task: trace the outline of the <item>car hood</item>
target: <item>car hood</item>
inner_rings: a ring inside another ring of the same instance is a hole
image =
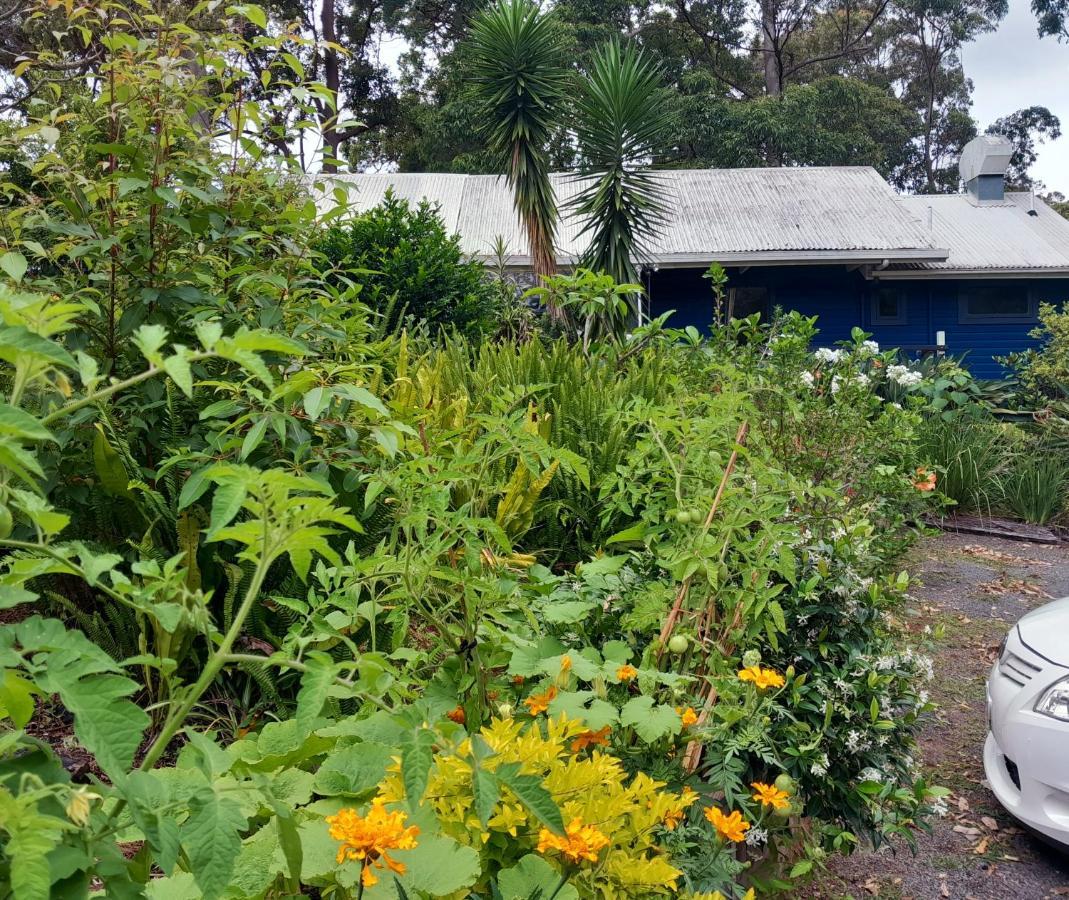
[[[1058,665],[1069,666],[1069,596],[1043,606],[1025,615],[1018,623],[1019,633],[1023,642],[1030,648]]]

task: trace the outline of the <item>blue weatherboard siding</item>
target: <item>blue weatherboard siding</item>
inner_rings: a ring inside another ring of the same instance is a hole
[[[957,356],[967,352],[966,363],[978,378],[998,378],[1006,374],[994,358],[1037,345],[1029,334],[1039,321],[977,323],[960,321],[959,290],[972,285],[1003,286],[1010,290],[1026,288],[1035,299],[1060,304],[1069,300],[1069,279],[932,279],[869,281],[860,272],[832,266],[752,267],[744,272],[728,269],[730,288],[767,288],[770,304],[818,317],[819,343],[826,346],[849,338],[852,327],[860,326],[885,348],[896,347],[913,354],[935,345],[936,331],[946,331],[947,352]],[[704,329],[710,324],[712,305],[710,285],[700,269],[661,269],[646,276],[652,315],[677,310],[668,323],[676,327],[691,325]],[[902,324],[874,323],[872,293],[881,286],[899,288],[906,306]]]

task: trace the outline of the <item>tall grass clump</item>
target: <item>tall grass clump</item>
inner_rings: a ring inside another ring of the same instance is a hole
[[[933,417],[925,423],[920,432],[920,449],[922,459],[944,471],[939,487],[943,494],[955,502],[959,509],[989,513],[999,498],[996,478],[1005,466],[1005,434],[998,424],[990,420],[969,420],[947,421]]]
[[[1051,451],[1049,447],[1030,446],[1012,455],[1003,473],[994,480],[999,493],[999,504],[1027,523],[1046,525],[1057,519],[1064,512],[1069,484],[1069,458]]]

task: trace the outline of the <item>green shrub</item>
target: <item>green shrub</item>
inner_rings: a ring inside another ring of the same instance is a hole
[[[496,291],[487,279],[482,263],[464,258],[457,235],[449,235],[437,209],[424,200],[414,208],[388,191],[381,205],[330,229],[318,247],[332,267],[323,272],[330,279],[351,279],[362,286],[360,299],[387,318],[387,327],[394,327],[406,315],[436,327],[455,328],[467,334],[492,333],[498,328],[494,318]]]
[[[1064,511],[1069,484],[1069,461],[1064,455],[1040,444],[1029,443],[1011,454],[1010,459],[1003,472],[995,477],[998,501],[1016,516],[1032,524],[1045,525],[1059,518]]]
[[[1017,374],[1024,388],[1039,402],[1069,397],[1069,310],[1049,303],[1042,303],[1039,311],[1040,325],[1031,332],[1030,336],[1042,342],[1039,348],[1012,354],[1002,361]]]
[[[938,489],[942,494],[954,501],[961,511],[989,514],[998,499],[997,479],[1005,464],[1007,431],[992,420],[946,420],[936,416],[927,420],[921,430],[920,454],[925,463],[940,470]]]

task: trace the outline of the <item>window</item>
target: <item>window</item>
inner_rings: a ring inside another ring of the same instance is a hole
[[[755,313],[760,313],[763,321],[767,321],[769,310],[769,290],[765,287],[737,287],[730,289],[729,298],[730,308],[732,317],[738,319],[747,317]]]
[[[1004,285],[980,285],[963,287],[959,292],[959,321],[963,323],[1009,323],[1018,322],[1025,323],[1035,321],[1037,317],[1035,304],[1026,286],[1015,284]]]
[[[901,287],[881,285],[874,289],[872,299],[872,324],[895,325],[907,324],[906,305],[906,299]]]

